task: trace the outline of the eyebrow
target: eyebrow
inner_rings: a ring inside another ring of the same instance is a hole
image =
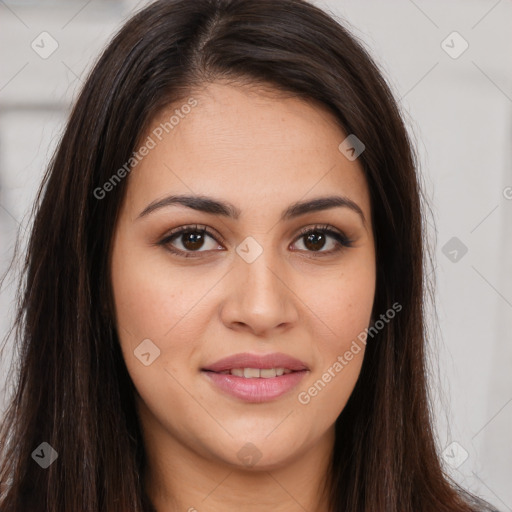
[[[207,213],[235,219],[236,220],[240,217],[241,211],[233,204],[205,196],[183,195],[173,195],[154,201],[147,206],[138,216],[139,219],[159,209],[175,205],[181,205],[191,209]],[[280,220],[283,221],[292,219],[308,213],[326,210],[337,207],[349,208],[358,214],[362,218],[363,224],[367,223],[363,212],[357,203],[346,197],[337,195],[317,198],[307,201],[301,201],[292,204],[282,212]]]

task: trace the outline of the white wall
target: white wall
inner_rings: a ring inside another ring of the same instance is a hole
[[[376,58],[402,103],[410,130],[418,142],[426,193],[434,210],[437,235],[436,262],[438,328],[431,340],[431,350],[438,373],[432,377],[441,448],[450,446],[445,459],[458,468],[450,470],[460,483],[492,501],[501,510],[512,510],[512,371],[512,187],[511,155],[512,151],[512,2],[505,0],[430,0],[359,1],[319,0],[315,2],[347,20],[350,30],[364,42]],[[22,2],[8,1],[0,4],[0,47],[3,53],[0,75],[0,272],[4,271],[11,255],[16,231],[30,208],[45,165],[58,138],[76,91],[101,48],[134,7],[148,3],[113,1]],[[15,289],[6,282],[1,294],[0,335],[5,333],[10,322]],[[31,47],[32,40],[45,52],[54,44],[47,36],[37,37],[45,30],[59,45],[55,52],[44,60]],[[450,33],[459,32],[469,46],[459,57],[453,58],[465,44]],[[454,237],[468,249],[462,257],[460,247],[445,245]]]

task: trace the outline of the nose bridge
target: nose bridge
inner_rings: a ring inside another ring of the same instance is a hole
[[[257,241],[254,237],[248,237],[241,243],[237,246],[236,251],[239,257],[239,261],[237,261],[242,281],[246,286],[246,293],[243,295],[247,297],[262,295],[267,295],[266,300],[275,300],[283,291],[279,289],[282,285],[276,274],[283,271],[283,266],[279,264],[279,259],[271,245],[270,236],[265,237],[259,237],[261,241]]]
[[[234,264],[236,268],[233,277],[236,283],[236,292],[231,296],[230,321],[245,324],[256,331],[264,331],[292,321],[296,318],[294,311],[292,293],[286,284],[286,266],[281,260],[275,249],[270,246],[271,236],[260,237],[261,242],[252,237],[248,237],[237,246],[236,250],[237,254]]]

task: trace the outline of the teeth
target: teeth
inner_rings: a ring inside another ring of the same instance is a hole
[[[230,373],[235,376],[239,377],[252,378],[271,378],[285,374],[291,373],[291,370],[282,368],[259,369],[257,368],[239,368],[237,369],[227,370],[220,373]]]
[[[256,378],[260,377],[260,371],[259,369],[251,368],[244,368],[243,371],[244,377],[247,378]]]

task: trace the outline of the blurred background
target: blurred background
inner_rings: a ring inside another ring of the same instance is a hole
[[[512,285],[512,1],[508,0],[353,0],[317,0],[312,2],[332,13],[365,45],[377,62],[396,95],[420,157],[420,171],[425,194],[434,214],[428,221],[435,259],[428,272],[436,281],[437,310],[428,309],[430,326],[431,384],[435,406],[436,426],[444,463],[457,482],[489,500],[501,510],[512,511]],[[11,260],[17,234],[22,235],[21,256],[28,231],[28,218],[42,174],[60,137],[74,99],[101,50],[126,19],[150,2],[130,0],[0,0],[0,274],[5,272]],[[13,274],[6,279],[0,294],[0,336],[5,336],[13,318],[16,283]],[[0,415],[12,386],[4,377],[13,350],[8,348],[0,364]]]

